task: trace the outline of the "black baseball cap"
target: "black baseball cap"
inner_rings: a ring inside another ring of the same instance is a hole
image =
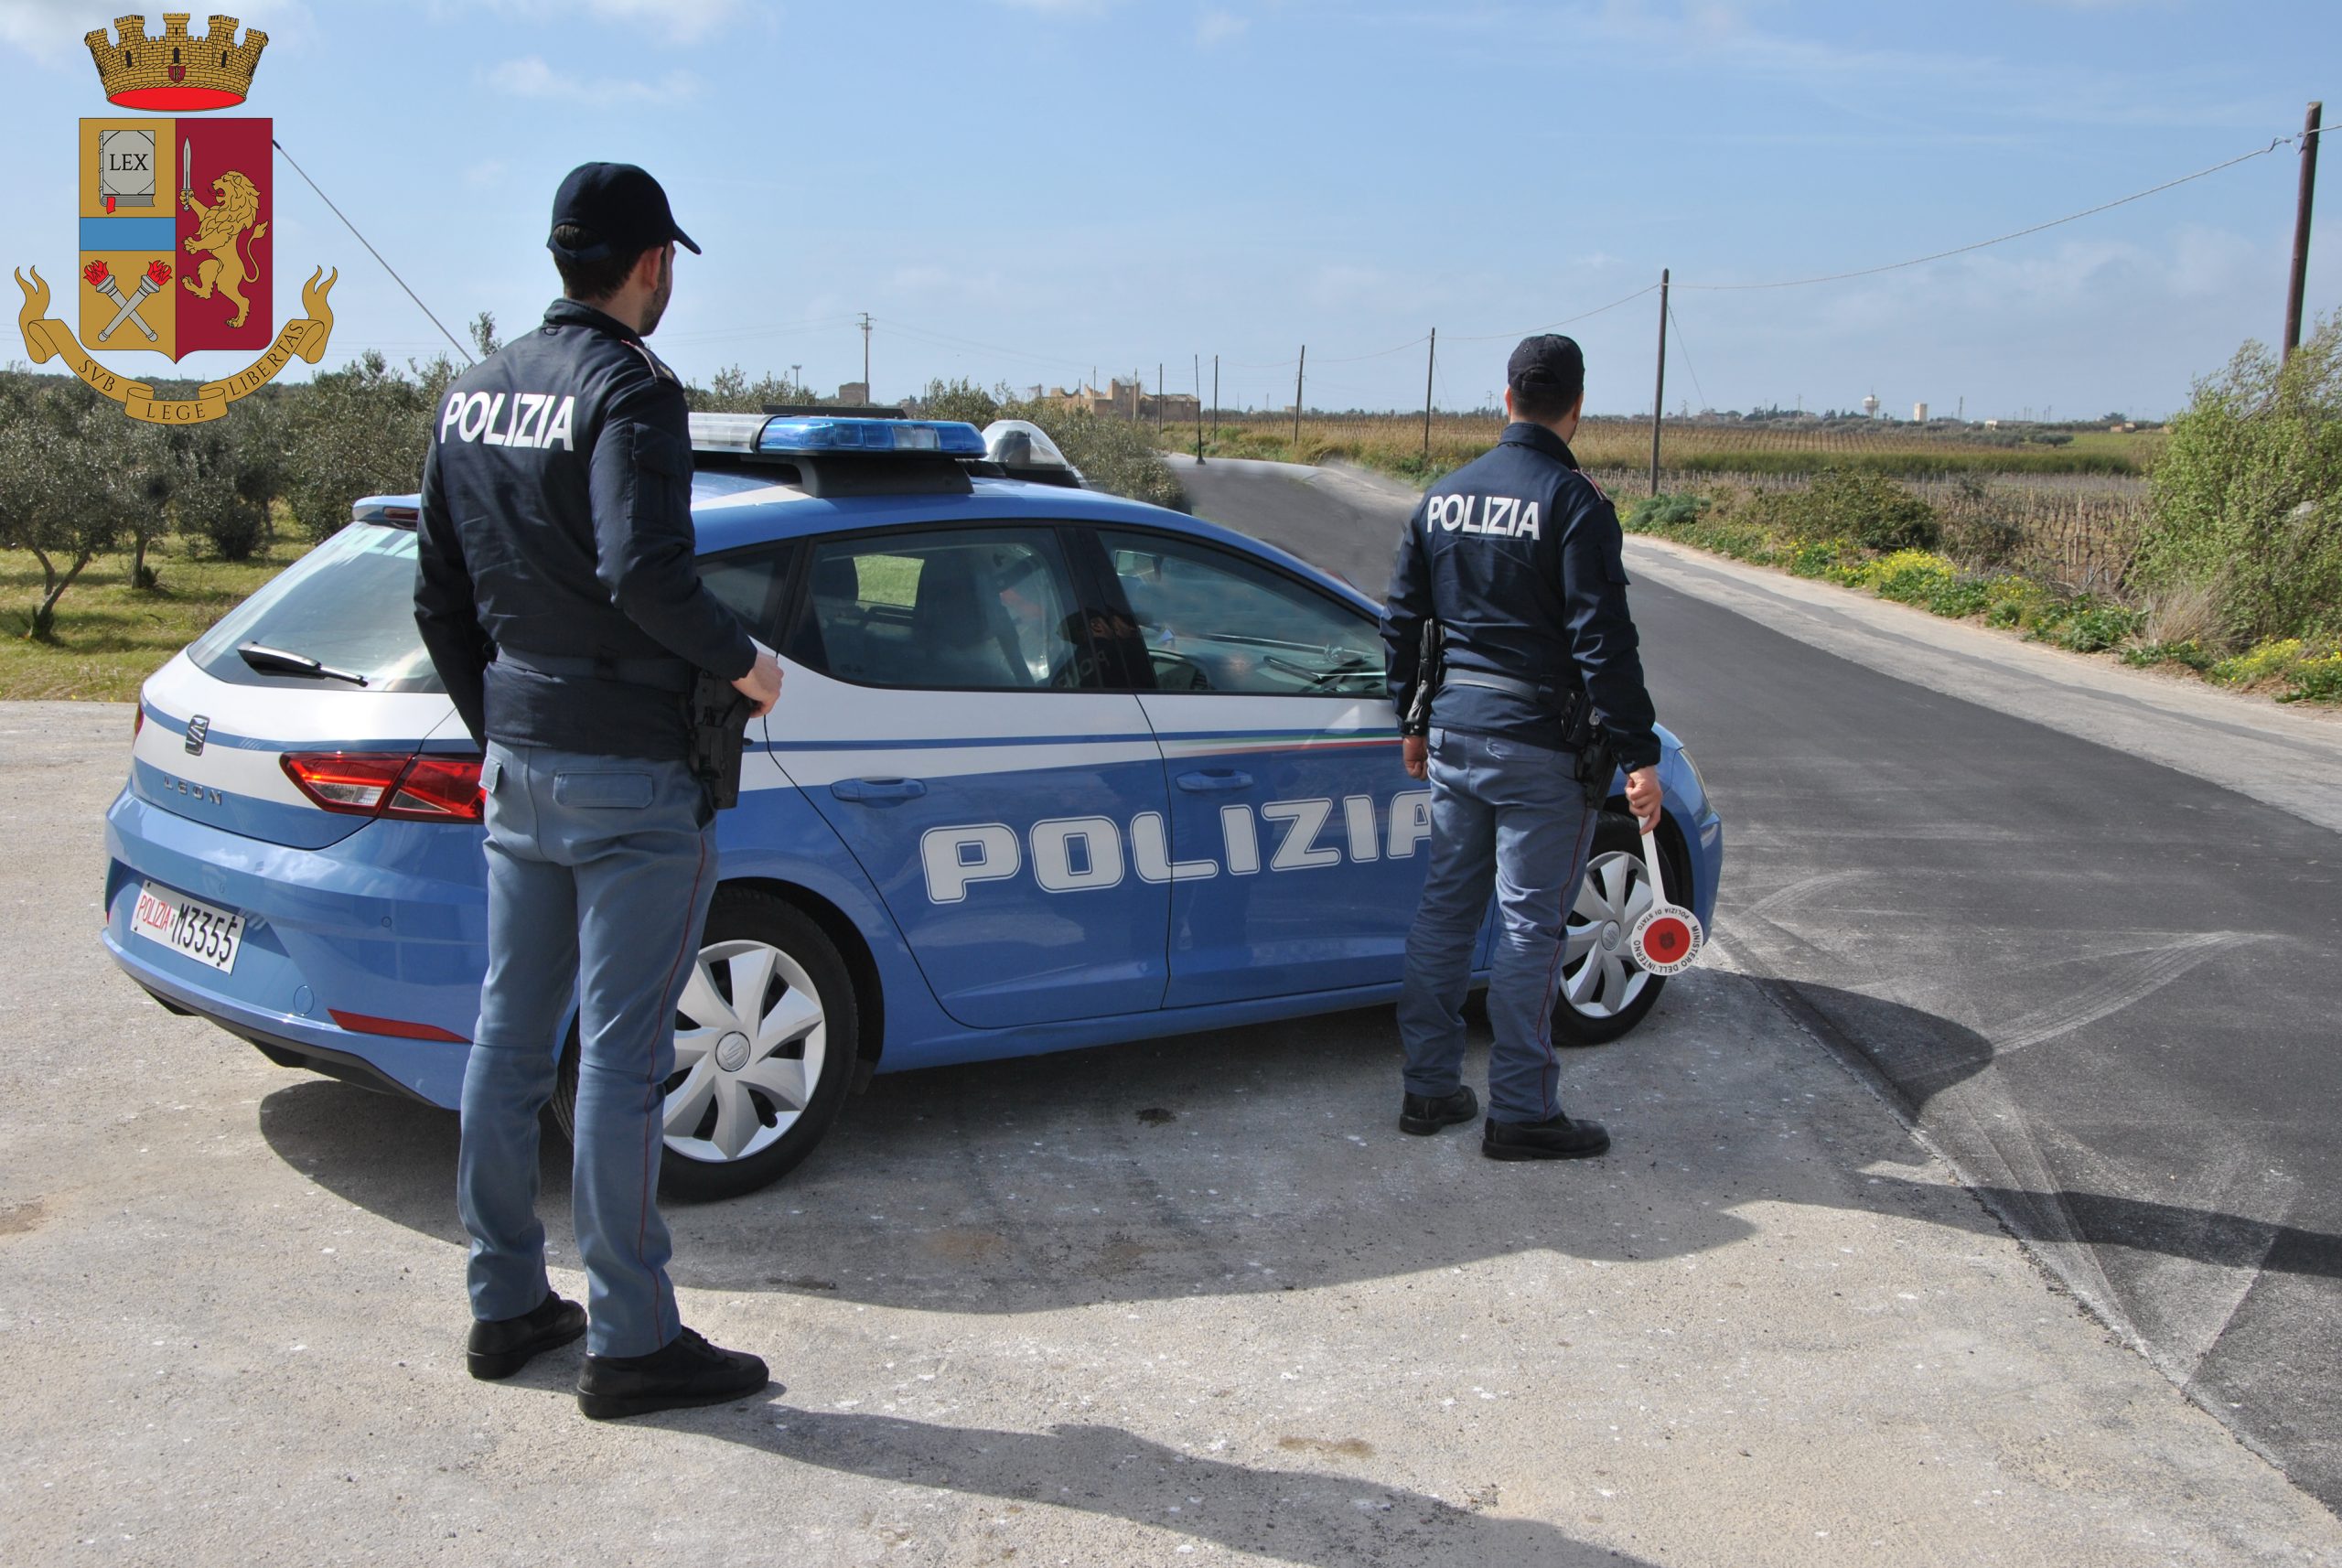
[[[1585,366],[1581,347],[1568,336],[1543,334],[1528,337],[1519,344],[1508,361],[1508,386],[1516,392],[1543,392],[1574,399],[1584,388]]]
[[[675,223],[665,192],[654,177],[636,165],[597,162],[579,166],[563,180],[553,203],[552,224],[555,231],[566,223],[583,231],[589,242],[575,248],[565,248],[549,234],[547,247],[564,261],[593,262],[613,255],[631,255],[672,241],[699,254],[702,249]]]

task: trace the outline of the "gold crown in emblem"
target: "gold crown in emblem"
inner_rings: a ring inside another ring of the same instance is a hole
[[[170,112],[200,111],[231,106],[244,102],[268,35],[247,27],[241,44],[236,41],[238,19],[223,15],[209,16],[208,35],[199,38],[188,33],[188,14],[165,14],[162,37],[148,38],[144,16],[134,15],[117,18],[118,41],[99,28],[85,36],[109,102],[127,107]]]

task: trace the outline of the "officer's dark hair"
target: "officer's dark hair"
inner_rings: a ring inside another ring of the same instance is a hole
[[[553,257],[566,296],[591,304],[612,297],[624,285],[644,253],[657,247],[646,247],[626,253],[612,253],[589,261],[565,259],[556,251]],[[575,224],[560,224],[552,231],[554,242],[571,249],[581,249],[593,243],[592,237]]]
[[[1577,403],[1583,392],[1582,372],[1574,385],[1542,380],[1512,387],[1514,411],[1520,419],[1541,424],[1552,424],[1567,415]]]

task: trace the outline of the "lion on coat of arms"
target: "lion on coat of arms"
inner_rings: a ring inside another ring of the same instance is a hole
[[[209,205],[198,200],[191,190],[181,191],[181,204],[198,214],[199,231],[184,242],[188,253],[206,256],[193,274],[181,279],[188,290],[201,298],[212,298],[215,292],[234,303],[235,310],[226,325],[231,328],[243,326],[251,309],[242,286],[257,279],[258,268],[251,259],[249,241],[265,237],[267,223],[255,225],[260,199],[253,182],[241,171],[229,170],[211,183],[217,199]]]

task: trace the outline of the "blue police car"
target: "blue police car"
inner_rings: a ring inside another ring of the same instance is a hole
[[[663,1185],[679,1197],[750,1192],[801,1161],[870,1073],[1081,1047],[1355,1007],[1395,997],[1429,832],[1429,792],[1402,771],[1372,600],[1285,553],[1192,517],[1086,490],[1041,433],[920,421],[695,414],[693,504],[704,580],[785,661],[782,703],[750,727],[740,806],[720,817],[722,881],[678,1019],[676,1074],[667,1087]],[[120,967],[171,1011],[206,1016],[277,1061],[456,1106],[486,959],[479,759],[425,657],[412,618],[415,502],[381,498],[155,674],[142,692],[130,779],[108,813],[105,946]],[[1567,937],[1556,1037],[1578,1045],[1617,1037],[1646,1015],[1663,983],[1626,957],[1626,936],[1650,897],[1631,819],[1606,814]],[[1671,893],[1713,918],[1723,832],[1689,755],[1663,733],[1666,816],[1659,833]],[[546,1041],[566,1062],[556,1115],[575,1098],[572,1041]]]

